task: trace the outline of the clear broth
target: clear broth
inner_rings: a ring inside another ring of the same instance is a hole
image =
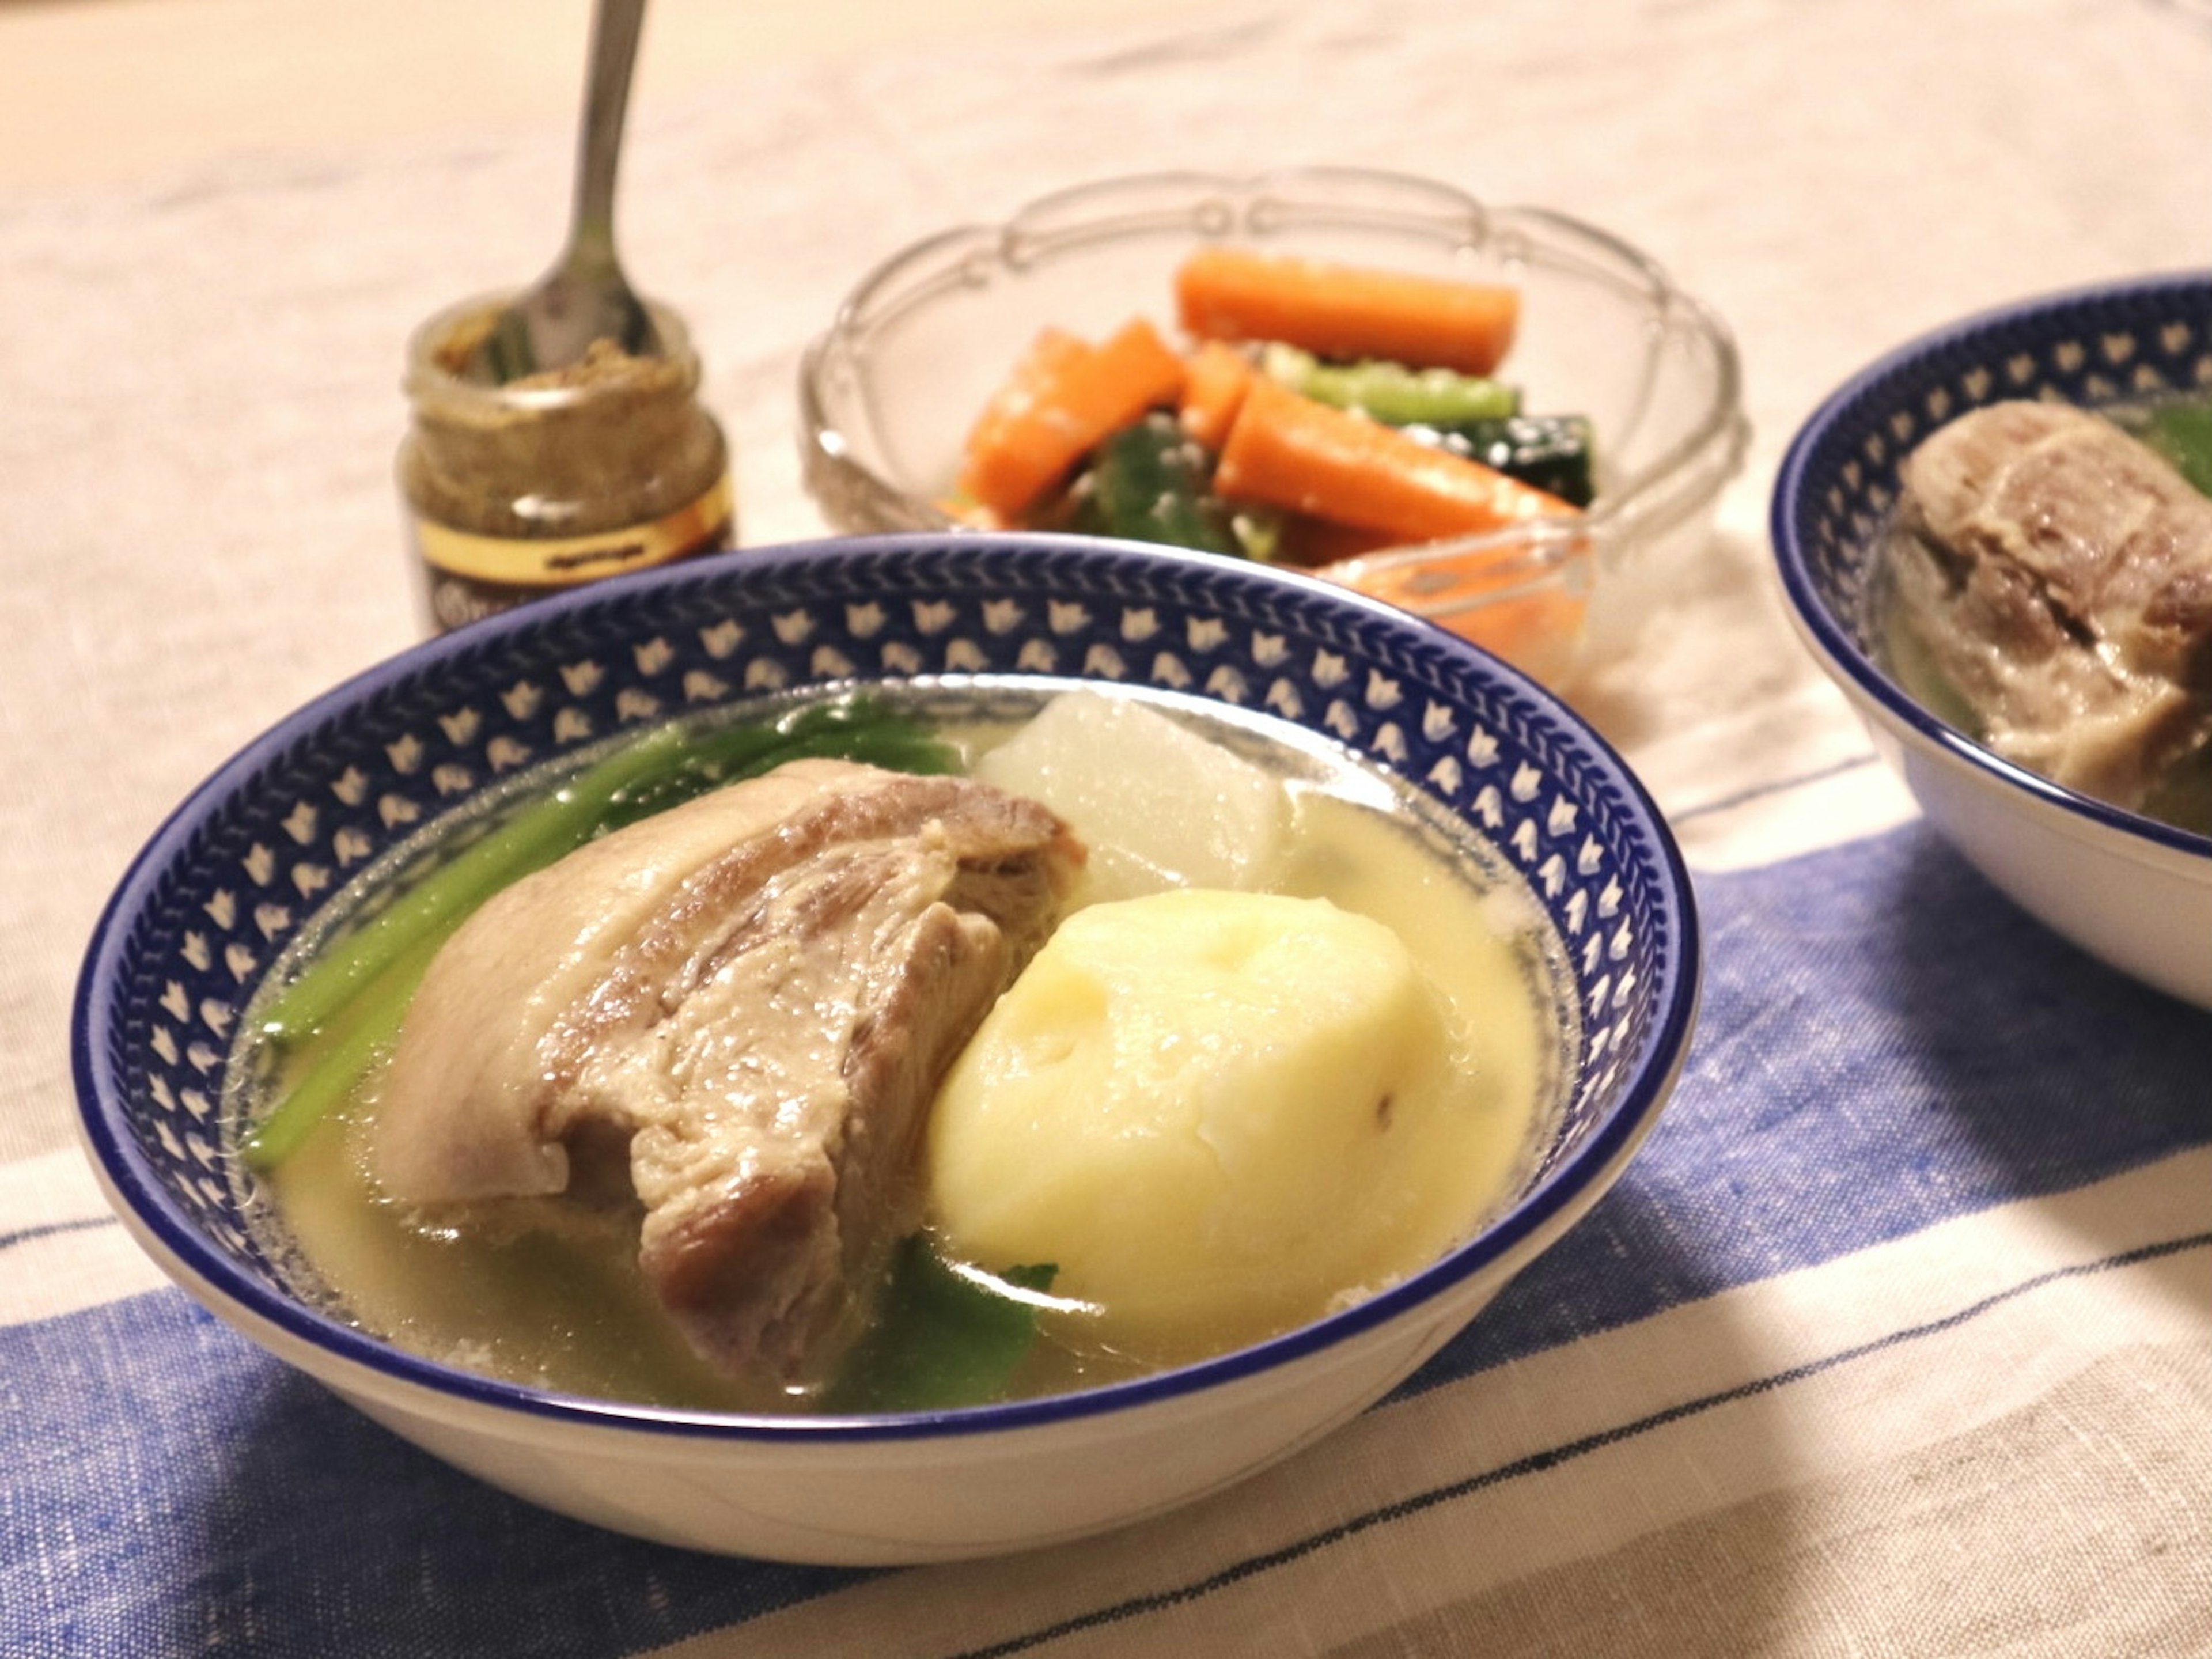
[[[377,1088],[374,1072],[349,1103],[264,1181],[248,1207],[264,1249],[289,1266],[296,1285],[332,1315],[428,1358],[490,1376],[562,1393],[676,1408],[787,1413],[807,1409],[806,1398],[720,1376],[693,1355],[656,1304],[635,1263],[635,1211],[592,1210],[562,1199],[519,1200],[432,1213],[382,1198],[368,1170]],[[1563,951],[1543,912],[1495,850],[1397,780],[1281,723],[1183,699],[1153,699],[1215,741],[1267,767],[1284,781],[1292,804],[1291,852],[1273,890],[1328,900],[1393,927],[1445,996],[1466,1066],[1467,1109],[1480,1120],[1467,1172],[1467,1232],[1471,1235],[1524,1186],[1543,1126],[1553,1118],[1578,1041]],[[1050,1395],[1129,1378],[1220,1350],[1133,1353],[1099,1341],[1081,1311],[1045,1311],[1038,1340],[1006,1396]],[[910,693],[915,708],[972,761],[1051,695],[971,685]],[[427,852],[420,839],[398,848],[358,881],[321,937],[331,938],[398,872],[419,867]],[[263,1056],[241,1052],[231,1075],[247,1079],[227,1107],[234,1130],[253,1121],[277,1084]],[[540,793],[556,778],[520,779],[490,810]],[[1339,1301],[1377,1287],[1343,1286]]]

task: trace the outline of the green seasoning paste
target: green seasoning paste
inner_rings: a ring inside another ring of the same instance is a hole
[[[431,623],[441,631],[569,586],[730,546],[733,524],[727,447],[719,426],[697,399],[701,366],[680,319],[661,307],[652,307],[662,348],[658,356],[634,356],[602,340],[578,363],[498,385],[474,377],[470,364],[501,307],[498,299],[473,301],[431,318],[411,339],[405,383],[414,420],[398,455],[398,476]]]

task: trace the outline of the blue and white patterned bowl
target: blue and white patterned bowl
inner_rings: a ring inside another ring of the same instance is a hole
[[[1899,347],[1842,386],[1808,420],[1788,449],[1772,496],[1771,529],[1783,586],[1800,637],[1850,701],[1935,826],[1999,887],[2051,927],[2119,969],[2199,1005],[2212,1007],[2212,839],[2172,828],[2066,789],[2002,760],[1916,702],[1881,667],[1872,610],[1875,571],[1898,498],[1899,468],[1912,447],[1944,422],[1973,408],[2010,398],[2052,398],[2092,407],[2188,392],[2212,397],[2212,276],[2199,272],[2047,295],[1972,318]]]
[[[133,1235],[187,1291],[252,1339],[428,1450],[528,1498],[615,1528],[695,1547],[817,1562],[890,1562],[957,1557],[1073,1537],[1168,1507],[1253,1472],[1355,1413],[1405,1377],[1614,1182],[1674,1085],[1695,1017],[1698,939],[1687,880],[1663,820],[1618,758],[1548,693],[1443,631],[1320,581],[1210,558],[1091,540],[962,536],[882,537],[745,552],[621,580],[499,617],[410,651],[311,703],[240,753],[181,805],[125,875],[91,940],[76,1000],[73,1044],[84,1135],[96,1170]],[[234,1153],[222,1109],[232,1035],[261,975],[355,872],[507,774],[623,729],[802,686],[974,674],[1064,677],[1158,688],[1247,707],[1328,735],[1415,784],[1477,826],[1549,915],[1565,946],[1579,1040],[1548,1139],[1524,1190],[1492,1227],[1431,1268],[1356,1307],[1266,1345],[1158,1377],[1052,1400],[903,1418],[773,1419],[665,1411],[550,1395],[465,1374],[406,1354],[325,1316],[295,1291],[240,1221],[252,1177]]]

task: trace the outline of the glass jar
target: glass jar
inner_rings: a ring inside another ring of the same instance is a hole
[[[413,416],[397,466],[428,620],[440,632],[586,581],[731,547],[734,520],[727,447],[720,428],[697,399],[701,366],[680,318],[648,301],[661,349],[655,356],[633,356],[603,341],[580,363],[497,385],[470,377],[469,365],[510,295],[467,301],[431,317],[410,338],[404,386]]]

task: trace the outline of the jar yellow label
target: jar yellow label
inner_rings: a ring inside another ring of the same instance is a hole
[[[426,563],[449,574],[489,583],[550,587],[570,586],[673,562],[725,540],[732,520],[732,493],[726,477],[685,507],[654,521],[580,537],[534,539],[494,537],[457,531],[414,515],[416,549]]]

